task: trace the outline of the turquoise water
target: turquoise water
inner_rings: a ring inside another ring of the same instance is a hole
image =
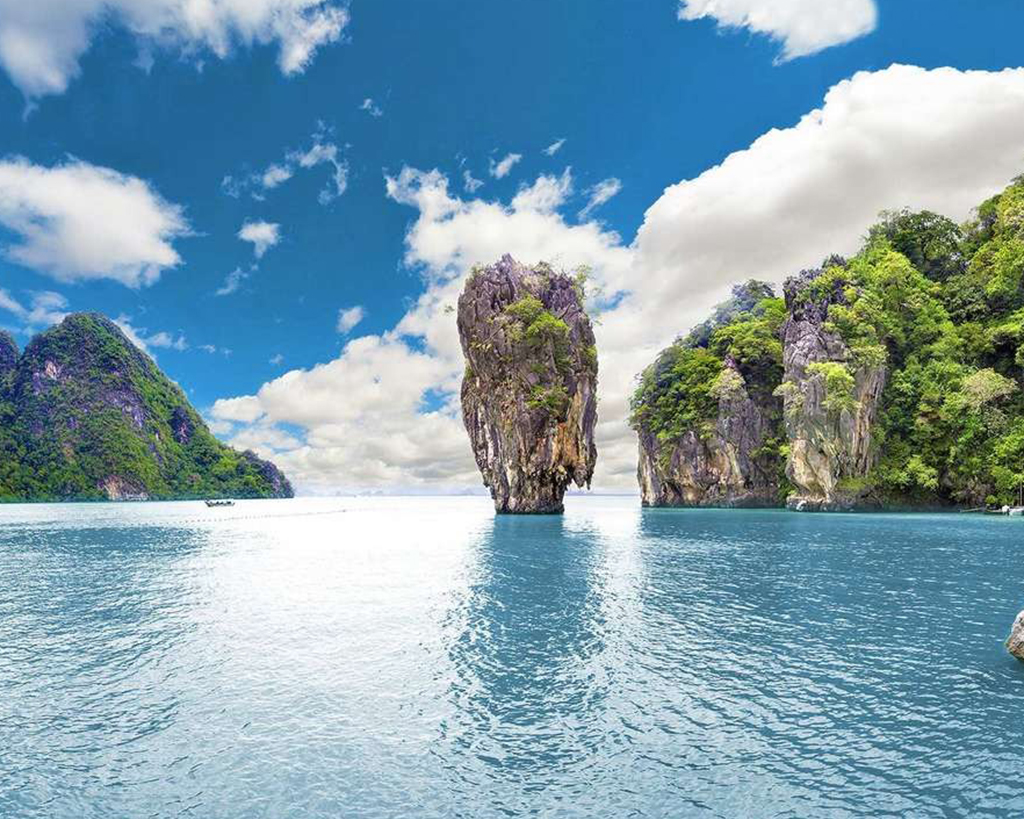
[[[565,518],[495,518],[485,498],[250,501],[222,511],[191,504],[0,507],[0,816],[57,819],[369,817],[971,817],[1024,816],[1024,666],[1006,655],[1001,642],[1024,599],[1024,520],[967,516],[819,516],[770,511],[641,511],[631,498],[570,498]]]

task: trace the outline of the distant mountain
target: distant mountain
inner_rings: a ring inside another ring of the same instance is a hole
[[[241,453],[216,440],[180,389],[160,371],[152,359],[134,346],[114,323],[100,314],[72,314],[56,326],[37,336],[20,355],[13,337],[0,331],[0,500],[129,500],[213,497],[267,498],[293,496],[292,486],[277,467],[248,451]]]

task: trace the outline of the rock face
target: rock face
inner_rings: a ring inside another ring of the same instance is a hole
[[[644,506],[773,506],[779,503],[781,471],[777,444],[781,431],[781,400],[774,393],[781,377],[781,344],[778,338],[783,308],[769,285],[753,280],[734,288],[730,299],[717,307],[712,316],[666,350],[643,373],[633,402],[631,422],[639,438],[638,478]],[[742,337],[756,339],[761,348],[755,351],[749,345],[740,350],[729,340]]]
[[[591,323],[585,311],[581,282],[541,264],[530,268],[505,255],[495,265],[472,272],[458,303],[458,327],[466,364],[461,393],[463,419],[478,466],[499,513],[561,513],[564,493],[570,483],[589,487],[597,456],[594,435],[596,420],[597,353]]]
[[[838,335],[825,329],[829,306],[843,303],[843,279],[823,276],[823,270],[805,271],[787,280],[784,288],[788,318],[783,328],[784,374],[779,392],[783,397],[786,432],[790,444],[786,473],[796,490],[788,496],[787,505],[797,510],[841,510],[856,507],[863,491],[861,483],[875,464],[878,454],[872,440],[872,429],[886,379],[885,366],[856,365],[847,345]]]
[[[766,441],[774,432],[777,422],[776,408],[754,400],[748,392],[746,382],[734,361],[727,360],[722,382],[728,382],[728,388],[719,391],[717,416],[711,431],[703,435],[691,429],[677,440],[662,442],[649,430],[639,429],[639,457],[638,476],[643,506],[710,506],[743,507],[773,506],[778,504],[778,471],[770,460],[759,454]]]
[[[1024,662],[1024,610],[1017,617],[1011,630],[1011,633],[1006,643],[1007,650],[1020,661]]]
[[[59,500],[82,499],[136,500],[193,497],[290,497],[293,493],[287,479],[274,466],[250,453],[239,453],[215,439],[179,388],[159,371],[152,359],[136,348],[113,322],[98,314],[74,314],[32,340],[0,383],[0,498],[31,500]],[[0,373],[6,360],[5,346],[0,338]]]

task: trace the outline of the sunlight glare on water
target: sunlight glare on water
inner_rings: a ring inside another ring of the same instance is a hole
[[[191,816],[232,819],[310,817],[741,817],[1024,816],[1024,667],[1006,654],[1001,643],[1024,598],[1024,521],[957,515],[801,515],[779,511],[641,510],[633,498],[571,498],[564,517],[495,517],[486,498],[354,498],[247,502],[215,511],[193,504],[0,506],[0,816],[93,819]]]

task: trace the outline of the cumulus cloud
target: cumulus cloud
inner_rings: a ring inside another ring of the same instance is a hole
[[[337,330],[339,333],[346,334],[350,333],[364,318],[364,308],[359,305],[339,310],[337,322]]]
[[[88,49],[94,34],[109,22],[126,29],[135,37],[141,52],[149,56],[156,49],[170,49],[198,60],[209,54],[225,59],[236,46],[277,45],[279,68],[287,75],[304,71],[320,47],[338,41],[350,18],[343,5],[327,0],[261,0],[197,2],[190,0],[41,0],[0,0],[0,64],[27,98],[63,93],[79,71],[79,61]]]
[[[25,305],[4,289],[0,287],[0,309],[12,314],[20,323],[24,331],[29,332],[48,327],[61,322],[67,314],[68,301],[62,294],[52,291],[33,291],[29,293],[29,303]]]
[[[184,335],[171,333],[164,331],[149,333],[146,328],[139,328],[132,325],[130,316],[121,314],[113,321],[137,348],[155,358],[153,348],[171,349],[182,351],[189,349],[189,345]]]
[[[512,201],[511,206],[514,211],[534,211],[542,213],[550,213],[562,206],[572,191],[572,180],[571,169],[567,167],[561,176],[541,175],[531,186],[522,185]]]
[[[454,196],[443,173],[406,168],[386,181],[388,196],[417,212],[406,238],[405,264],[422,271],[425,289],[396,326],[384,335],[353,338],[334,361],[306,370],[294,370],[263,386],[256,394],[216,403],[214,415],[227,420],[293,425],[305,431],[303,443],[294,449],[266,449],[305,489],[479,485],[459,416],[457,392],[464,363],[451,310],[472,264],[493,262],[505,251],[526,262],[544,259],[561,267],[591,266],[600,364],[597,489],[635,489],[636,441],[625,423],[634,376],[670,341],[702,318],[735,282],[754,276],[776,282],[834,252],[852,253],[880,210],[907,205],[965,218],[973,206],[1001,188],[1024,166],[1024,69],[991,73],[894,66],[881,72],[861,73],[829,90],[822,105],[791,127],[772,131],[699,176],[670,186],[648,210],[635,240],[628,244],[596,222],[568,223],[556,203],[561,177],[542,177],[506,203]],[[239,418],[239,401],[248,418]]]
[[[712,18],[724,27],[742,27],[768,36],[783,43],[782,59],[787,60],[815,53],[827,48],[849,42],[873,31],[877,23],[877,8],[873,0],[742,0],[680,0],[678,15],[681,20]]]
[[[588,200],[586,204],[580,211],[578,215],[581,218],[586,218],[590,215],[592,211],[604,204],[620,192],[622,188],[622,184],[620,180],[616,178],[609,178],[600,182],[588,189]]]
[[[38,166],[22,158],[0,159],[0,223],[17,238],[3,249],[9,260],[66,282],[109,278],[133,288],[153,284],[165,269],[179,265],[180,259],[172,241],[191,232],[180,207],[163,200],[144,180],[76,160],[52,167]]]
[[[269,359],[268,363],[274,366],[277,366],[283,363],[284,357],[281,353],[277,353]]]
[[[522,155],[517,153],[509,153],[499,161],[495,162],[492,158],[490,161],[489,171],[492,177],[497,179],[501,179],[507,176],[515,165],[522,159]]]
[[[548,156],[554,156],[564,145],[567,139],[563,138],[560,138],[545,148],[543,152]]]
[[[278,244],[280,240],[280,224],[263,221],[246,221],[237,234],[239,239],[253,244],[254,252],[256,259],[262,258],[268,249]],[[235,283],[235,290],[240,282],[241,276]],[[231,285],[230,280],[225,285]],[[219,291],[219,295],[225,295]]]

